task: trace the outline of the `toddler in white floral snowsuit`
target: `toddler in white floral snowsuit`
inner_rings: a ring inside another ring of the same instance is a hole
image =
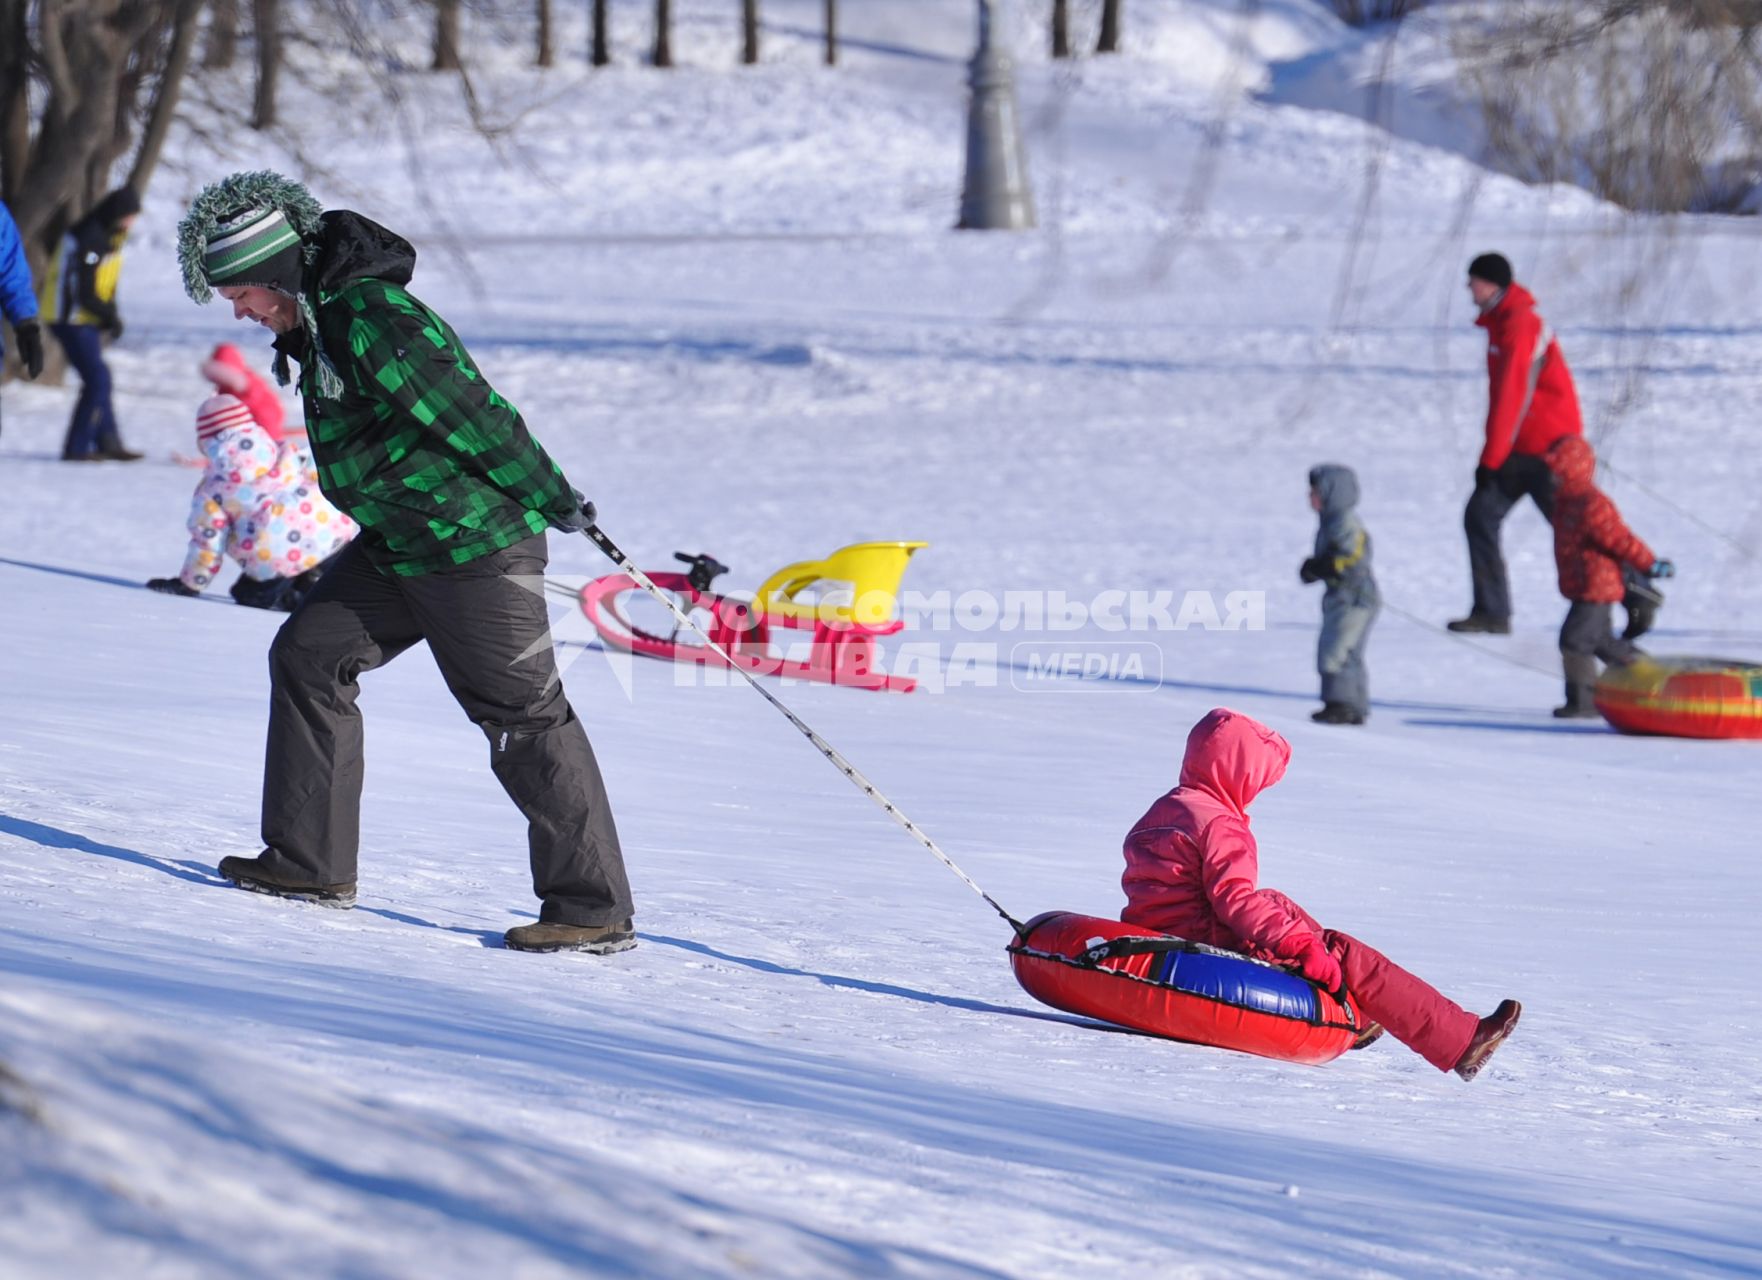
[[[194,595],[214,581],[228,556],[240,564],[241,574],[231,590],[236,601],[258,607],[290,610],[318,576],[323,564],[354,536],[356,525],[321,494],[303,436],[290,436],[281,431],[281,403],[266,383],[244,369],[235,349],[220,347],[202,369],[218,386],[236,388],[240,395],[225,389],[204,402],[197,414],[197,439],[207,465],[193,497],[188,526],[192,537],[179,577],[151,580],[148,587],[173,594]]]

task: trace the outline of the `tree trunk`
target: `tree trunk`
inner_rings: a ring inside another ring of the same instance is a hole
[[[456,71],[462,69],[460,54],[460,0],[435,0],[435,22],[431,71]]]
[[[91,6],[54,0],[0,0],[0,190],[17,222],[33,280],[44,280],[50,259],[71,223],[90,209],[96,197],[113,186],[114,163],[129,150],[135,120],[148,122],[132,178],[144,185],[152,174],[181,82],[191,59],[201,0],[138,0],[109,6],[97,20]],[[46,377],[53,378],[61,363],[57,348],[50,344]]]
[[[152,55],[144,45],[157,13],[134,11],[108,23],[92,23],[84,12],[65,14],[57,8],[45,15],[38,7],[36,64],[46,85],[40,126],[12,195],[11,209],[28,246],[34,246],[33,272],[39,271],[49,248],[93,200],[93,159],[114,145],[118,94],[126,78],[127,63],[138,52],[144,60]]]
[[[592,43],[591,62],[595,67],[608,65],[611,60],[609,41],[608,0],[592,0]]]
[[[670,42],[671,12],[671,0],[655,0],[655,31],[652,64],[660,69],[673,66]]]
[[[824,61],[826,66],[836,66],[838,50],[837,33],[837,0],[825,0],[825,36]]]
[[[27,0],[0,0],[0,196],[10,207],[16,205],[30,151],[30,120],[27,93],[28,51]]]
[[[742,27],[743,33],[742,64],[747,65],[757,64],[759,60],[759,15],[758,0],[742,0]]]
[[[172,19],[172,31],[158,90],[152,103],[140,146],[131,169],[128,184],[138,192],[144,192],[158,163],[172,120],[184,76],[189,64],[204,0],[178,0]]]
[[[1097,54],[1113,53],[1118,52],[1120,36],[1120,9],[1122,0],[1103,0],[1100,28],[1096,49]]]
[[[537,0],[537,43],[536,66],[543,68],[548,68],[554,65],[552,6],[551,0]]]
[[[277,107],[277,88],[282,60],[282,40],[279,22],[280,0],[253,0],[253,22],[256,40],[256,83],[251,123],[252,128],[260,131],[271,127],[276,123]]]
[[[1070,56],[1068,0],[1053,0],[1051,23],[1051,56],[1055,58],[1066,58]]]
[[[218,70],[230,68],[235,62],[239,22],[238,0],[212,0],[210,7],[211,15],[201,64],[205,69]]]

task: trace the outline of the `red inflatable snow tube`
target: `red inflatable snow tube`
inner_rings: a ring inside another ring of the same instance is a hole
[[[1055,1008],[1163,1037],[1310,1065],[1327,1063],[1347,1051],[1365,1023],[1349,995],[1341,1000],[1297,975],[1250,958],[1117,921],[1064,912],[1051,912],[1035,917],[1008,949],[1016,979],[1031,996]]]

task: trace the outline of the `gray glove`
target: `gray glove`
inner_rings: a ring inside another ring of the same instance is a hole
[[[595,506],[578,490],[572,490],[576,509],[569,515],[553,519],[552,524],[554,528],[567,533],[583,532],[595,525],[597,514]]]

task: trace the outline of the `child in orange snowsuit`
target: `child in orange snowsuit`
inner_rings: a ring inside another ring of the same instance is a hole
[[[1598,658],[1615,665],[1626,665],[1642,652],[1630,640],[1613,635],[1611,605],[1625,598],[1624,567],[1629,565],[1649,578],[1672,577],[1672,563],[1661,559],[1626,526],[1613,502],[1594,485],[1595,455],[1583,437],[1571,436],[1554,443],[1545,456],[1555,482],[1553,524],[1560,593],[1571,603],[1558,638],[1565,678],[1566,703],[1553,712],[1559,718],[1594,718],[1593,688],[1598,674]]]

